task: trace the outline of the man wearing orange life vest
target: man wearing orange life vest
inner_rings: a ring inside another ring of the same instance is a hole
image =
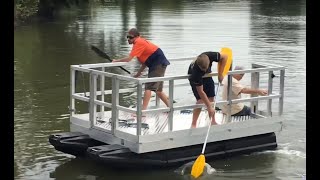
[[[165,73],[166,67],[170,64],[169,62],[160,48],[154,44],[141,37],[137,29],[133,28],[128,31],[127,39],[129,44],[133,44],[133,46],[129,56],[121,59],[116,59],[111,62],[127,62],[131,61],[134,57],[138,57],[137,58],[141,64],[141,66],[137,73],[134,77],[139,77],[144,69],[147,67],[149,68],[148,74],[148,78],[155,77],[163,77]],[[145,84],[145,89],[142,110],[146,110],[151,97],[151,91],[156,92],[159,98],[169,107],[169,101],[165,93],[162,91],[163,87],[163,82],[153,82]]]

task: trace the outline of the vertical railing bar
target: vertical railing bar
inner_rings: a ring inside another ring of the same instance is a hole
[[[94,80],[93,78],[94,81],[93,82],[94,88],[93,95],[95,101],[97,98],[97,94],[96,96],[97,92],[97,80],[98,76],[99,75],[95,74],[93,76]],[[93,108],[93,115],[94,113],[93,118],[93,123],[96,124],[96,120],[97,106],[93,100],[94,103]]]
[[[268,94],[272,94],[273,86],[273,81],[272,74],[273,76],[273,71],[269,71],[268,76]],[[272,116],[272,99],[269,99],[267,103],[267,106],[268,116]]]
[[[174,111],[173,108],[173,104],[174,88],[174,80],[172,79],[173,80],[169,80],[169,105],[170,109],[168,122],[168,126],[170,133],[173,129],[173,115]]]
[[[141,135],[141,125],[142,109],[142,85],[139,81],[137,88],[137,110],[136,114],[137,120],[137,134],[138,136]]]
[[[111,131],[114,136],[116,130],[117,130],[119,125],[118,122],[119,111],[117,106],[119,105],[119,80],[115,74],[112,78],[112,124]]]
[[[157,101],[155,101],[157,109],[160,105],[160,99],[158,95],[156,93],[156,99],[155,100]]]
[[[70,116],[73,116],[75,113],[75,98],[74,100],[73,95],[75,92],[75,74],[76,72],[71,66],[70,83],[71,81],[70,86],[70,106],[69,110],[70,112]]]
[[[231,105],[232,101],[231,103],[232,86],[232,75],[228,75],[228,83],[227,98],[228,103],[227,108],[228,106],[227,111],[227,121],[228,123],[231,122],[231,109],[232,103]]]
[[[99,76],[101,77],[100,80],[100,87],[101,97],[101,101],[104,102],[105,96],[104,91],[105,93],[105,76],[103,75]],[[100,117],[102,121],[104,118],[104,116],[105,106],[100,106]],[[105,68],[103,67],[101,67],[101,69],[104,73],[105,72]]]
[[[254,89],[258,89],[259,87],[259,79],[260,75],[259,72],[255,72],[251,74],[251,87]],[[250,105],[251,107],[251,111],[256,114],[258,111],[258,101],[255,101],[250,103],[252,105]],[[249,97],[255,97],[258,95],[253,94]],[[253,63],[252,68],[256,68],[256,67]]]
[[[95,104],[94,100],[96,100],[96,96],[97,80],[97,75],[91,72],[90,73],[90,97],[89,112],[90,128],[92,128],[94,126],[96,117],[96,109],[97,105]]]
[[[283,107],[284,91],[284,84],[285,70],[280,70],[280,93],[281,97],[279,99],[279,115],[282,115],[283,111]]]

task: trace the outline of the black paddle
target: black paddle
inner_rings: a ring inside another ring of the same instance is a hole
[[[91,44],[91,49],[97,54],[101,57],[102,57],[110,61],[111,63],[112,61],[112,59],[105,53],[96,47],[92,45]],[[125,71],[129,74],[131,74],[130,71],[129,71],[124,68],[120,66],[121,69]]]

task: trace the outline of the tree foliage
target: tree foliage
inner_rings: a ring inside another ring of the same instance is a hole
[[[15,0],[15,20],[22,21],[24,21],[30,17],[31,17],[37,14],[38,10],[39,0]]]
[[[18,22],[22,22],[28,20],[29,18],[37,16],[42,17],[49,18],[53,18],[55,14],[59,9],[64,8],[69,8],[72,6],[77,6],[83,2],[87,4],[90,1],[86,0],[15,0],[14,3],[14,10],[15,24],[18,20]]]

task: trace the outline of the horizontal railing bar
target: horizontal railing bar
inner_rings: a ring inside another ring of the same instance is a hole
[[[204,104],[195,104],[191,105],[177,106],[173,107],[174,112],[175,111],[180,110],[190,109],[199,108],[206,107],[206,105]]]
[[[261,66],[261,68],[257,68],[246,70],[239,70],[229,71],[228,75],[229,74],[249,73],[255,72],[272,71],[281,70],[286,69],[282,66],[278,65],[272,65],[264,63],[258,63],[260,64],[255,63],[257,64],[252,64],[256,66]],[[113,67],[122,66],[127,64],[127,62],[120,62],[118,63],[107,63],[89,64],[75,65],[71,65],[71,68],[77,70],[81,71],[90,72],[90,70],[85,68],[89,68],[108,67]],[[104,72],[108,76],[115,75],[126,78],[126,81],[129,76],[125,76],[117,74],[112,73],[108,73]],[[216,76],[217,74],[217,72],[213,72],[213,73],[206,74],[204,77]],[[173,76],[171,77],[182,78],[186,78],[189,76],[187,75],[183,76]],[[176,59],[174,60],[180,61],[189,59],[191,58],[182,58],[178,59]],[[133,78],[133,77],[130,79],[142,79],[140,78]],[[102,71],[94,70],[95,71],[101,72]],[[163,79],[161,80],[165,80],[167,79]]]
[[[254,101],[261,100],[276,99],[281,97],[281,95],[279,94],[272,94],[268,96],[260,96],[256,97],[246,98],[231,100],[232,105],[233,104],[243,102],[250,102]],[[218,103],[222,104],[228,104],[228,101],[220,101],[218,102],[217,101],[217,105]]]
[[[253,63],[252,66],[257,66],[255,67],[259,66],[264,68],[265,67],[285,67],[283,66],[274,64],[262,63]]]
[[[156,82],[161,81],[166,81],[174,79],[175,80],[184,79],[188,79],[189,75],[166,76],[165,77],[145,78],[135,78],[130,76],[126,76],[112,73],[104,72],[97,70],[89,69],[85,69],[77,67],[73,67],[74,69],[86,72],[92,72],[99,75],[103,75],[109,77],[116,75],[118,79],[122,80],[131,81],[142,83]],[[285,68],[281,66],[277,66],[279,67],[258,68],[251,69],[247,70],[239,70],[229,71],[227,75],[240,74],[258,72],[264,72],[282,70]],[[202,77],[208,77],[217,76],[218,74],[217,72],[213,72],[205,75]]]
[[[77,67],[92,68],[106,67],[110,67],[125,66],[129,64],[126,62],[118,62],[116,63],[102,63],[88,64],[72,65],[70,66]]]
[[[105,106],[105,107],[112,108],[112,104],[110,103],[105,102],[97,100],[94,100],[94,103],[98,105]]]
[[[186,79],[190,76],[188,75],[180,75],[176,76],[167,76],[163,77],[147,78],[138,78],[140,84],[141,83],[155,82],[162,81],[166,81],[174,79],[174,80],[185,79]]]
[[[124,93],[135,92],[137,88],[129,88],[125,89],[119,89],[119,93]],[[104,92],[105,95],[112,94],[112,90],[105,90],[105,94]],[[97,95],[101,95],[101,91],[97,91]]]
[[[82,67],[73,66],[71,67],[73,71],[74,70],[75,70],[83,72],[89,73],[91,69],[84,68]]]
[[[131,113],[136,113],[137,112],[136,109],[124,107],[124,106],[117,105],[117,109],[120,110]]]
[[[169,61],[173,61],[171,62],[176,61],[190,61],[190,62],[196,59],[198,57],[184,57],[180,58],[171,58],[173,59],[169,58],[168,57]]]
[[[78,92],[73,94],[75,95],[84,97],[85,96],[89,98],[90,94],[90,92]]]
[[[82,96],[78,94],[74,94],[71,96],[75,99],[81,100],[87,102],[89,102],[89,98],[87,97]]]
[[[93,69],[87,69],[82,67],[78,67],[74,65],[73,64],[72,69],[85,72],[89,73],[91,72],[98,75],[109,77],[117,76],[118,79],[122,80],[138,82],[138,79],[130,76],[127,76],[113,73],[105,72]]]
[[[167,76],[163,77],[147,78],[139,78],[139,83],[147,83],[151,82],[166,81],[174,79],[174,80],[181,79],[186,79],[190,76],[188,75],[179,75],[177,76]],[[284,67],[273,67],[271,68],[260,68],[245,70],[239,70],[229,71],[227,75],[240,74],[248,73],[259,72],[264,72],[280,70],[284,69]],[[218,74],[217,72],[213,72],[211,73],[206,74],[202,77],[208,77],[217,76]]]
[[[250,102],[260,100],[276,99],[281,97],[281,95],[279,94],[272,94],[268,96],[260,96],[256,97],[246,98],[231,100],[231,102],[232,104],[244,102]],[[195,105],[180,106],[176,106],[175,105],[174,110],[182,110],[192,108],[197,108],[206,107],[206,105],[202,104],[193,104]],[[142,112],[150,113],[151,112],[167,112],[171,109],[167,108],[160,108],[158,109],[153,109],[143,110]],[[76,94],[75,94],[72,96],[76,99],[84,101],[89,102],[89,98]],[[95,103],[99,105],[105,106],[111,108],[111,103],[107,103],[97,100],[95,100]],[[136,111],[137,110],[132,110],[132,108],[127,108],[122,106],[118,106],[119,108],[119,110],[128,111],[135,113]],[[219,101],[215,104],[218,105],[228,104],[228,101]],[[99,90],[100,94],[102,93]],[[214,104],[212,103],[211,103],[212,105]]]
[[[273,71],[282,70],[285,68],[283,67],[269,67],[267,68],[257,68],[245,70],[238,70],[230,71],[229,70],[228,75],[239,74],[249,73],[258,72],[264,72]]]
[[[169,112],[170,110],[170,108],[158,108],[156,109],[152,109],[142,110],[142,113],[146,113],[161,112]]]
[[[267,68],[257,68],[245,70],[236,70],[230,71],[226,74],[228,75],[241,74],[249,73],[258,72],[264,72],[273,71],[282,70],[285,68],[283,67],[269,67]],[[208,77],[217,76],[218,74],[217,72],[213,72],[211,73],[206,74],[202,77]]]
[[[251,114],[251,116],[258,119],[261,118],[265,118],[267,117],[262,115],[256,114]]]

